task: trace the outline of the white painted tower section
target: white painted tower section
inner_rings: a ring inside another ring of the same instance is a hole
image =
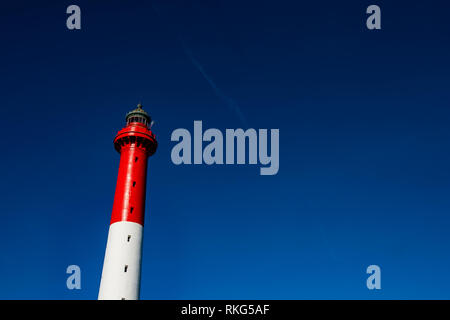
[[[138,223],[126,221],[119,221],[110,225],[99,292],[98,300],[139,300],[141,264],[143,231],[143,226]]]

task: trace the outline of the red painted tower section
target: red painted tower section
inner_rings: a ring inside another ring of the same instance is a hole
[[[156,150],[157,143],[154,135],[145,123],[137,122],[130,122],[127,126],[118,132],[114,141],[115,148],[121,155],[111,220],[111,224],[120,221],[126,221],[135,222],[144,225],[145,198],[146,192],[147,160]]]
[[[126,126],[118,132],[114,140],[115,149],[120,153],[120,162],[106,249],[98,299],[111,300],[119,299],[123,300],[134,299],[139,299],[142,246],[145,206],[147,166],[148,158],[156,152],[157,142],[154,135],[150,129],[151,118],[142,108],[140,103],[137,108],[128,113],[126,117]]]

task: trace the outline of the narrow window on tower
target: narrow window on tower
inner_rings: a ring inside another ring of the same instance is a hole
[[[131,236],[132,235],[128,235],[127,240],[127,242],[130,242]]]
[[[136,183],[136,181],[133,181],[133,187],[135,187]]]
[[[135,157],[135,162],[139,161],[138,160],[138,157]]]
[[[131,207],[130,210],[130,215],[133,211],[134,207]]]
[[[125,265],[124,268],[124,272],[127,272],[128,266],[129,265]]]

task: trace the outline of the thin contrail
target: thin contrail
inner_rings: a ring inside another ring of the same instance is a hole
[[[200,63],[193,55],[191,50],[187,46],[183,40],[182,42],[183,50],[193,64],[202,75],[211,87],[216,95],[222,100],[223,100],[232,112],[235,112],[240,121],[247,127],[247,122],[238,104],[231,98],[224,94],[222,90],[220,90],[210,76],[206,72],[203,67]]]
[[[196,59],[184,40],[178,35],[181,33],[177,33],[177,38],[180,42],[184,52],[191,62],[202,75],[203,77],[208,83],[213,90],[216,96],[221,99],[230,110],[235,113],[238,118],[245,127],[248,127],[246,119],[242,111],[237,102],[228,96],[219,88],[211,77],[207,73],[199,61]],[[158,16],[163,18],[160,11],[152,1],[152,7]]]

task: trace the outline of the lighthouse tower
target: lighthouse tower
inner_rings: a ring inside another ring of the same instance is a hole
[[[118,132],[114,140],[115,149],[120,153],[120,162],[114,200],[105,255],[98,300],[134,300],[139,299],[141,262],[143,231],[145,207],[147,164],[147,158],[155,153],[157,146],[155,136],[150,129],[151,118],[148,113],[143,110],[140,104],[126,115],[126,126]]]

